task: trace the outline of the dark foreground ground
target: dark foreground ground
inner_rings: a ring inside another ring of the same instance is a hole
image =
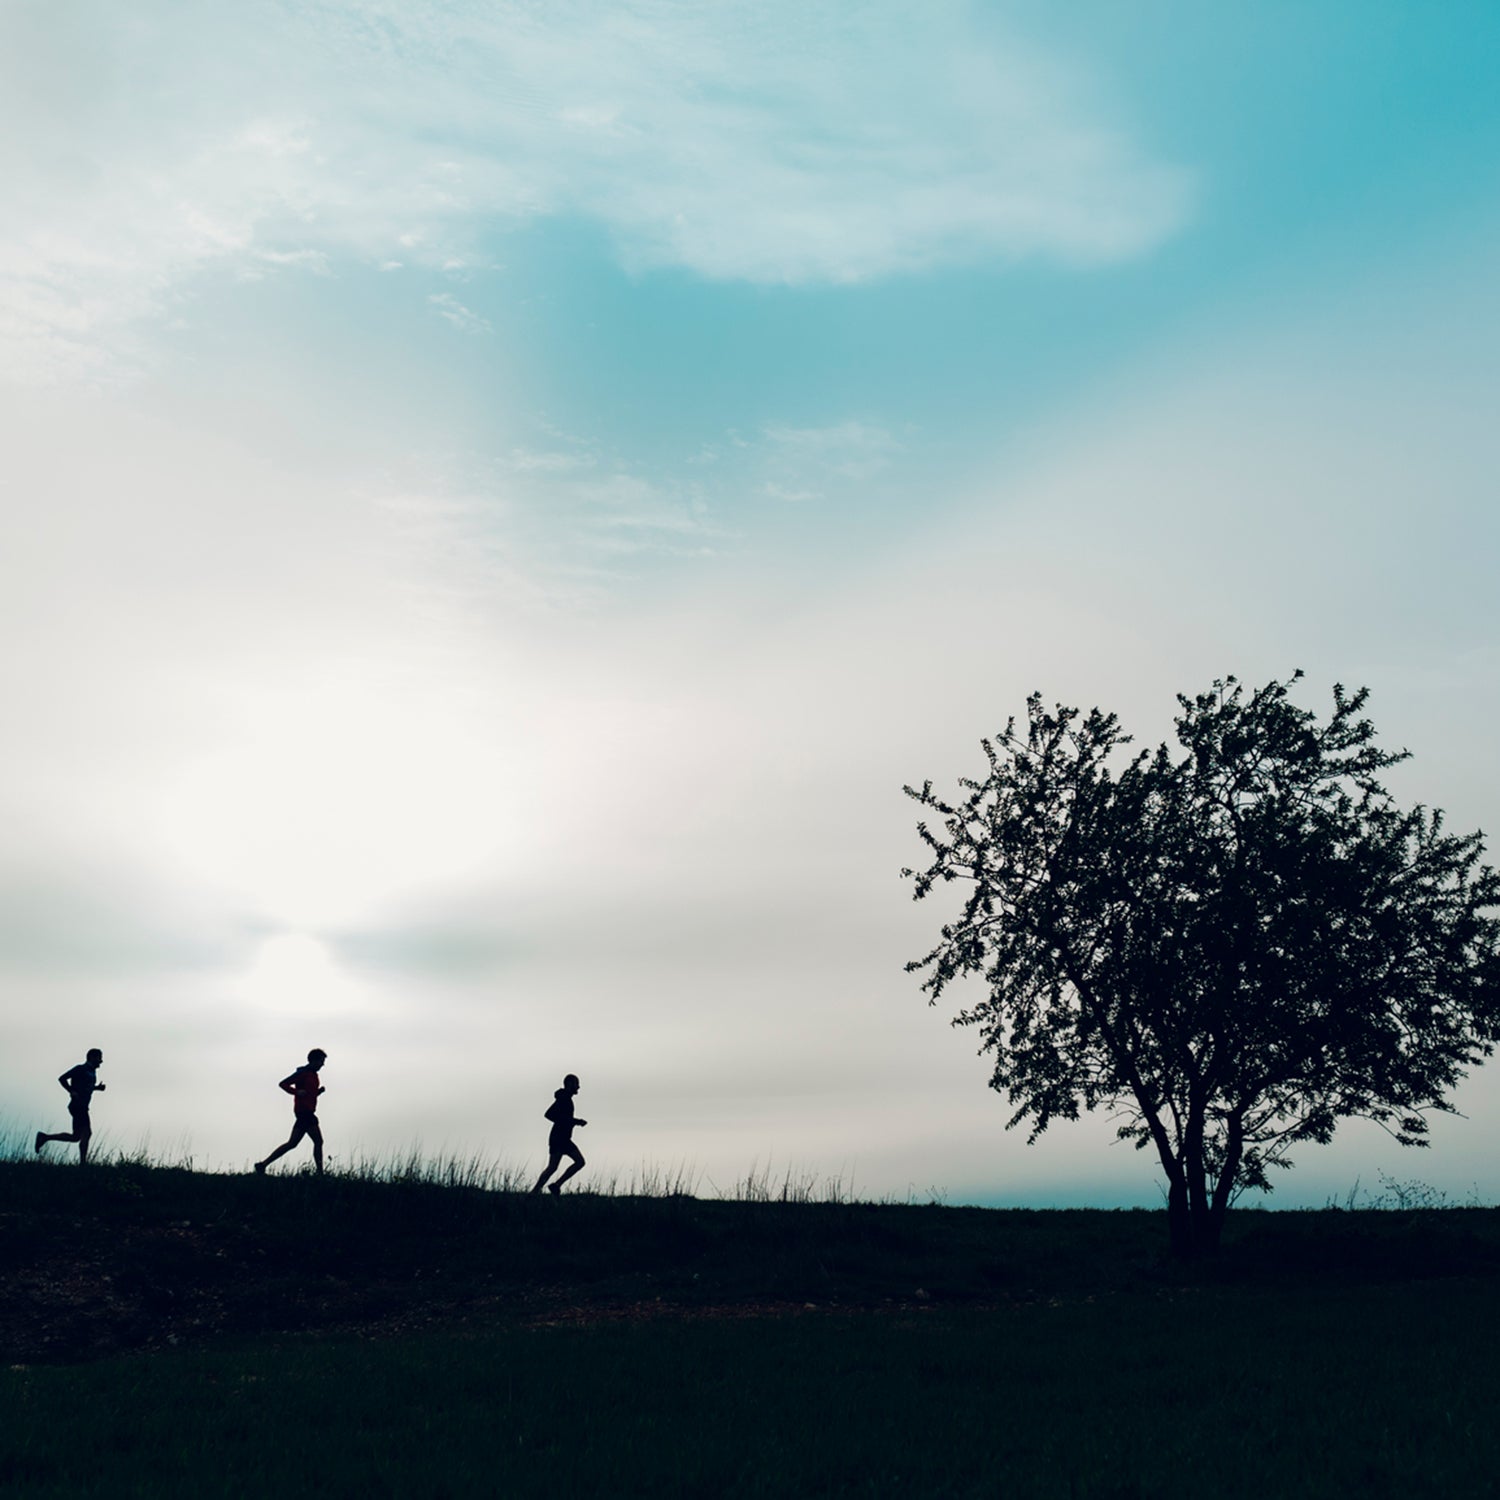
[[[130,1165],[92,1168],[0,1161],[0,1491],[7,1496],[229,1496],[289,1489],[326,1496],[804,1495],[1101,1496],[1499,1495],[1500,1211],[1242,1213],[1217,1264],[1185,1270],[1162,1261],[1165,1227],[1158,1213],[998,1211],[886,1205],[704,1202],[688,1198],[546,1198],[354,1179],[234,1178]]]

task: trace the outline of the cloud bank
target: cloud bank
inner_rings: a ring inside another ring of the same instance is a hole
[[[325,274],[343,258],[465,275],[490,263],[503,230],[554,215],[602,224],[631,268],[771,284],[854,283],[948,265],[1039,256],[1087,266],[1137,255],[1175,231],[1188,209],[1187,174],[1151,159],[1063,67],[996,33],[967,3],[829,6],[758,0],[703,7],[673,0],[407,3],[384,0],[255,0],[188,8],[153,0],[128,7],[88,0],[68,7],[13,6],[0,17],[0,156],[10,209],[0,232],[0,374],[30,380],[116,373],[150,357],[132,329],[179,313],[198,275]],[[435,314],[480,332],[483,320],[455,297],[433,303]]]

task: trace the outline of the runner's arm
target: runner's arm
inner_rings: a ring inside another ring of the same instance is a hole
[[[278,1087],[283,1091],[291,1095],[295,1095],[295,1088],[294,1084],[297,1074],[288,1075],[288,1076],[279,1082]]]

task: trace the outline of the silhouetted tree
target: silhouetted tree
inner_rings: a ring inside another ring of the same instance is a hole
[[[991,1086],[1005,1094],[1034,1139],[1054,1120],[1103,1106],[1120,1116],[1119,1136],[1156,1149],[1167,1180],[1171,1246],[1181,1256],[1216,1249],[1228,1206],[1241,1188],[1269,1189],[1268,1174],[1299,1141],[1327,1142],[1341,1117],[1372,1119],[1405,1145],[1427,1145],[1425,1112],[1452,1109],[1444,1097],[1469,1065],[1490,1054],[1500,1015],[1500,876],[1480,862],[1483,836],[1446,834],[1440,811],[1399,808],[1376,778],[1408,755],[1380,750],[1363,711],[1369,692],[1335,689],[1327,721],[1289,701],[1299,674],[1249,693],[1231,676],[1197,698],[1178,697],[1177,742],[1127,758],[1117,717],[1028,701],[1027,724],[984,744],[989,774],[947,803],[928,784],[904,790],[942,818],[940,829],[919,825],[933,862],[912,876],[917,900],[950,880],[969,886],[961,914],[910,971],[923,971],[931,1004],[960,976],[980,976],[989,992],[953,1022],[978,1027],[995,1060]]]

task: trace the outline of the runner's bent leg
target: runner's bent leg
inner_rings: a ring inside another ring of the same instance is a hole
[[[70,1106],[71,1131],[65,1135],[54,1136],[53,1139],[79,1144],[80,1164],[87,1164],[91,1129],[91,1121],[86,1107],[81,1108]]]
[[[563,1184],[580,1171],[586,1164],[585,1159],[575,1144],[569,1143],[562,1151],[572,1158],[572,1163],[557,1181],[556,1186],[560,1188]]]
[[[261,1166],[267,1166],[294,1148],[307,1132],[304,1122],[299,1116],[295,1122],[293,1131],[287,1141],[278,1147],[264,1159]]]

